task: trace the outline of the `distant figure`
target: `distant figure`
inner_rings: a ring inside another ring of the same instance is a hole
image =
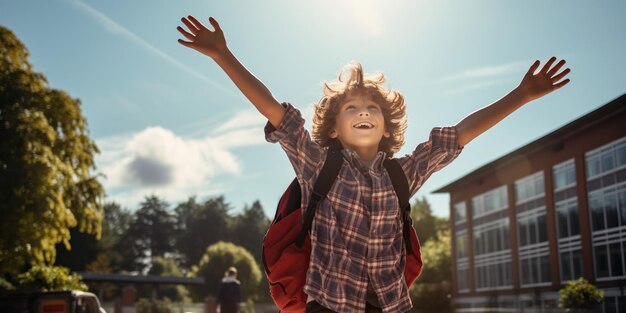
[[[237,273],[237,269],[234,267],[230,267],[221,282],[220,287],[217,299],[218,313],[239,313],[239,302],[241,302],[241,291],[240,282],[236,279]]]

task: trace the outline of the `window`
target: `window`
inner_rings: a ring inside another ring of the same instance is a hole
[[[520,247],[545,242],[547,242],[546,221],[546,215],[545,208],[542,207],[532,211],[528,214],[518,215],[518,228],[519,232],[518,235]]]
[[[511,262],[504,262],[494,263],[482,266],[477,266],[476,272],[477,274],[477,288],[481,289],[503,287],[509,286],[512,284],[511,277]]]
[[[570,198],[570,199],[560,202],[556,204],[557,222],[557,232],[558,238],[565,238],[578,235],[580,234],[577,200],[576,198]]]
[[[586,153],[585,157],[586,161],[586,170],[588,179],[592,178],[596,176],[610,172],[625,165],[626,165],[626,136],[592,151]]]
[[[592,228],[593,231],[597,231],[605,229],[604,215],[604,211],[603,209],[604,203],[602,195],[597,194],[595,195],[590,195],[589,202],[589,208],[591,212],[591,216]]]
[[[595,232],[620,227],[626,226],[626,184],[622,184],[616,187],[614,186],[606,187],[600,190],[595,191],[589,194],[589,207],[591,216],[592,230]]]
[[[508,199],[506,185],[504,185],[472,198],[473,216],[474,219],[478,217],[483,216],[489,213],[499,211],[507,208],[508,204]]]
[[[469,290],[469,273],[468,269],[458,269],[457,272],[458,286],[458,290]]]
[[[623,270],[622,257],[621,244],[618,242],[614,243],[609,244],[610,257],[611,269],[610,267],[611,276],[615,277],[616,276],[623,276],[624,272]]]
[[[575,164],[573,159],[557,165],[553,166],[553,179],[554,187],[555,191],[563,189],[569,187],[576,185]]]
[[[550,268],[549,255],[547,254],[521,259],[520,262],[521,275],[522,281],[522,285],[529,285],[547,283],[551,282],[550,275]]]
[[[456,236],[456,237],[457,259],[466,258],[467,258],[467,245],[468,237],[466,232],[460,233],[459,231]]]
[[[594,248],[595,256],[596,277],[600,278],[609,276],[608,256],[607,249],[607,245],[599,245]]]
[[[516,204],[517,204],[543,196],[545,193],[543,172],[541,171],[516,181],[515,184],[516,200]]]
[[[455,217],[455,222],[456,224],[461,223],[466,221],[466,206],[465,202],[460,202],[454,205]]]
[[[509,227],[508,223],[508,219],[503,219],[474,227],[475,254],[478,255],[501,251],[509,249],[508,238]]]

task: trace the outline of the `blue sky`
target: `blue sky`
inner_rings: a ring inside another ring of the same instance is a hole
[[[231,51],[270,89],[279,101],[289,102],[302,109],[310,129],[313,103],[320,99],[322,82],[335,79],[342,65],[354,60],[361,62],[367,72],[383,72],[388,78],[387,85],[405,94],[409,121],[403,155],[427,138],[431,127],[453,125],[469,113],[497,100],[516,86],[534,60],[545,61],[551,56],[567,59],[571,82],[565,88],[526,105],[468,145],[454,163],[433,175],[416,195],[428,197],[437,216],[449,215],[449,196],[430,192],[489,162],[548,133],[614,99],[626,91],[625,1],[380,1],[364,0],[276,1],[176,1],[156,0],[146,1],[96,0],[20,1],[1,0],[0,5],[0,24],[12,30],[28,48],[34,69],[46,75],[51,87],[62,89],[80,100],[91,132],[101,151],[97,158],[97,171],[107,176],[102,182],[110,199],[134,211],[145,195],[158,194],[174,205],[194,194],[200,200],[223,194],[235,213],[258,199],[269,216],[273,216],[277,200],[294,175],[281,147],[265,142],[263,135],[264,120],[211,59],[178,44],[180,17],[191,14],[207,24],[209,15],[219,20]]]

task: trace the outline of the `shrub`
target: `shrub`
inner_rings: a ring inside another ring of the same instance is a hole
[[[196,301],[203,301],[207,296],[211,295],[216,296],[219,290],[220,283],[226,270],[232,266],[236,267],[238,271],[237,279],[241,281],[242,301],[255,300],[261,278],[261,273],[259,267],[251,254],[245,248],[226,242],[218,242],[208,247],[199,264],[192,269],[192,275],[198,277],[203,277],[205,281],[204,285],[189,287],[192,298]]]
[[[81,277],[77,274],[70,273],[68,268],[57,266],[47,266],[35,265],[28,270],[28,271],[18,275],[18,283],[16,289],[26,291],[50,291],[73,290],[80,290],[85,291],[89,288],[82,282]]]
[[[598,290],[594,285],[587,282],[584,278],[580,277],[577,281],[569,281],[566,286],[559,291],[560,297],[559,306],[562,308],[587,309],[593,309],[600,303],[603,301],[604,291]]]

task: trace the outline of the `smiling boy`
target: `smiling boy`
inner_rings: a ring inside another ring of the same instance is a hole
[[[403,223],[397,198],[389,175],[383,166],[383,160],[392,157],[403,146],[406,127],[406,108],[402,95],[383,86],[384,78],[383,74],[365,77],[359,63],[347,65],[348,75],[341,75],[338,81],[324,84],[324,95],[315,106],[312,135],[304,127],[304,121],[299,110],[290,104],[278,102],[267,88],[239,62],[227,47],[223,32],[215,18],[208,19],[215,30],[210,30],[191,15],[182,19],[187,31],[179,26],[178,30],[188,41],[179,39],[179,43],[211,57],[224,71],[241,91],[268,121],[265,130],[267,141],[280,143],[287,155],[302,189],[302,207],[306,208],[315,182],[328,153],[339,150],[344,160],[336,180],[327,196],[319,203],[311,230],[311,257],[304,291],[308,296],[306,312],[407,312],[412,308],[407,285],[403,276],[406,252],[402,234]],[[537,74],[540,61],[533,63],[519,85],[501,99],[469,115],[453,126],[432,129],[428,140],[416,146],[412,153],[394,159],[400,164],[409,184],[412,196],[432,173],[444,167],[457,157],[466,144],[523,105],[568,84],[569,79],[562,80],[570,70],[559,71],[566,61],[560,61],[552,68],[556,58],[552,57]]]

